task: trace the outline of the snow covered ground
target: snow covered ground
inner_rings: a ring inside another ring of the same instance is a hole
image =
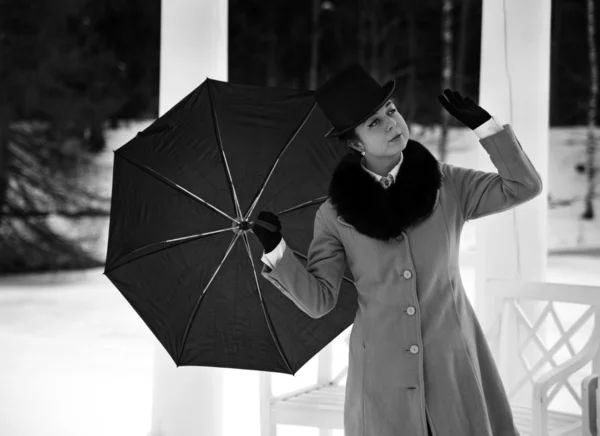
[[[46,276],[4,277],[0,279],[0,436],[146,436],[150,430],[152,398],[152,358],[155,341],[148,329],[99,268],[85,272]],[[574,172],[573,165],[583,157],[584,146],[569,145],[569,141],[581,135],[582,129],[553,129],[550,136],[549,191],[556,198],[568,198],[583,193],[584,176]],[[258,436],[257,374],[249,371],[226,370],[226,403],[233,418],[226,423],[227,435]],[[562,249],[591,250],[600,248],[600,220],[582,224],[575,218],[582,208],[580,203],[570,207],[549,211],[549,248],[555,250]],[[580,254],[550,256],[548,262],[548,281],[584,284],[600,286],[600,257]],[[457,129],[451,133],[450,162],[470,166],[469,154],[477,144],[467,131]],[[311,361],[294,377],[278,374],[274,375],[274,393],[311,382],[314,377],[315,362]],[[149,123],[141,122],[109,133],[110,148],[118,148]],[[317,430],[293,427],[280,427],[280,436],[318,436]],[[468,292],[473,292],[474,272],[470,265],[462,265],[463,280]],[[468,249],[476,241],[468,228],[464,236],[464,247]],[[344,363],[346,354],[342,351],[337,355],[335,364],[339,369]],[[112,160],[112,153],[108,152],[102,158],[108,166]],[[596,201],[596,211],[600,213],[600,202]]]
[[[65,282],[35,284],[35,276],[0,280],[0,399],[0,436],[146,436],[150,430],[152,399],[152,361],[154,338],[144,324],[110,282],[97,269],[73,276]],[[234,418],[226,422],[227,435],[258,436],[258,375],[250,371],[226,370],[226,403]],[[600,286],[597,258],[553,255],[549,260],[549,281]],[[314,382],[315,363],[313,359],[295,377],[275,373],[273,380],[275,394]],[[281,426],[279,436],[319,436],[315,429]],[[472,290],[474,275],[472,267],[464,266],[462,272],[465,286]],[[345,351],[338,338],[338,353],[334,362],[338,371],[345,362]]]

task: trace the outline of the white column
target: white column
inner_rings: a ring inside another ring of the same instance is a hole
[[[520,276],[524,280],[544,281],[547,259],[547,171],[549,128],[549,88],[551,4],[550,0],[483,0],[480,93],[479,104],[497,117],[504,124],[511,124],[524,150],[543,179],[544,191],[536,198],[511,210],[476,220],[477,257],[476,274],[475,307],[484,329],[489,328],[491,320],[486,315],[491,308],[486,306],[485,291],[485,278],[499,278],[516,279]],[[479,148],[479,169],[496,172],[485,150]]]
[[[228,0],[163,0],[161,15],[161,37],[159,115],[163,114],[208,78],[227,81],[228,57]],[[177,367],[160,343],[156,341],[154,357],[154,380],[152,422],[152,436],[224,436],[225,409],[224,404],[224,370],[219,368],[199,367]]]

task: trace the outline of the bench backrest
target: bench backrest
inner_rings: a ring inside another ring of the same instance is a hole
[[[581,382],[584,376],[599,370],[600,330],[600,287],[540,282],[521,282],[489,279],[485,289],[488,307],[493,308],[485,314],[493,317],[494,321],[486,336],[502,377],[511,404],[530,405],[535,384],[546,383],[549,389],[545,401],[549,408],[580,414],[582,407]],[[573,374],[569,379],[564,378],[565,373]]]

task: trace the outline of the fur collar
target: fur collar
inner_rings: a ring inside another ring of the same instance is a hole
[[[361,157],[353,153],[345,155],[335,169],[329,188],[331,202],[339,216],[361,233],[373,238],[385,241],[398,237],[407,228],[417,224],[429,216],[433,211],[441,184],[441,174],[437,160],[420,142],[410,139],[403,153],[403,160],[395,182],[386,190],[369,174],[361,166]]]

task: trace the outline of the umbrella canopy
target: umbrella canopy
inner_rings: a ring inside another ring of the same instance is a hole
[[[286,243],[304,265],[312,237],[315,212],[326,199],[329,181],[346,148],[323,137],[331,126],[316,104],[313,91],[249,86],[208,79],[137,136],[115,151],[108,246],[104,274],[122,294],[171,356],[177,366],[190,365],[244,369],[294,374],[319,351],[352,324],[357,308],[357,293],[349,269],[345,273],[336,307],[322,318],[312,319],[261,275],[263,248],[250,229],[259,211],[268,209],[280,217]]]

